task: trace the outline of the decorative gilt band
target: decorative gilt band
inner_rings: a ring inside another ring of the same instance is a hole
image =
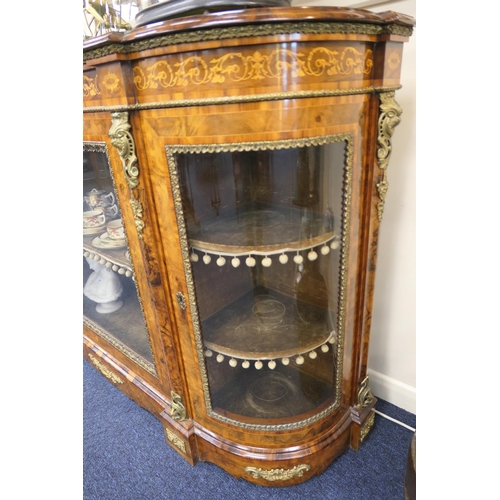
[[[302,477],[304,473],[310,470],[312,468],[306,464],[302,464],[293,467],[292,469],[277,469],[265,470],[261,468],[251,467],[247,467],[244,469],[245,473],[252,475],[255,479],[262,478],[268,481],[284,481],[289,480],[296,476],[298,477]]]
[[[119,384],[123,384],[123,380],[112,372],[108,367],[103,364],[96,358],[92,355],[90,353],[89,358],[90,360],[94,365],[103,375],[114,383]]]
[[[357,88],[326,90],[287,92],[260,94],[225,97],[174,100],[119,106],[103,106],[87,107],[83,109],[83,113],[114,112],[126,112],[146,110],[216,105],[235,104],[292,99],[328,97],[341,96],[389,92],[398,90],[403,86],[398,85],[394,86],[370,86]]]
[[[296,34],[295,33],[320,35],[337,34],[377,35],[388,34],[410,37],[413,31],[413,27],[402,26],[394,24],[382,25],[377,25],[365,23],[319,22],[299,22],[297,23],[255,24],[251,25],[211,29],[195,30],[165,35],[129,43],[119,43],[85,51],[83,55],[84,61],[106,56],[112,54],[127,54],[162,47],[197,42],[248,37],[255,37]]]
[[[392,151],[391,139],[395,128],[401,120],[402,109],[394,98],[395,92],[380,93],[380,113],[378,123],[378,143],[379,147],[377,154],[379,168],[383,171],[383,179],[377,185],[378,192],[380,201],[377,206],[378,220],[382,220],[385,204],[385,200],[389,185],[387,178],[387,169]]]
[[[371,430],[374,424],[375,420],[375,413],[372,411],[366,419],[362,426],[360,430],[360,442],[363,442]]]
[[[186,448],[185,442],[181,439],[169,429],[166,429],[166,433],[167,439],[171,442],[185,454],[187,453]]]
[[[143,208],[140,202],[136,199],[133,191],[138,185],[138,180],[139,170],[137,166],[137,157],[135,151],[135,144],[132,135],[129,131],[131,126],[128,122],[128,112],[111,112],[112,123],[109,132],[112,144],[118,151],[122,160],[126,179],[129,185],[131,192],[131,197],[130,201],[139,238],[142,239],[142,233],[144,226],[144,221],[142,220],[143,212]]]
[[[95,323],[84,316],[83,320],[83,324],[95,333],[101,337],[114,347],[132,360],[132,361],[155,377],[158,377],[154,364],[139,355],[134,351],[101,328]],[[142,310],[142,303],[141,305],[141,312]],[[143,315],[144,320],[144,312]]]

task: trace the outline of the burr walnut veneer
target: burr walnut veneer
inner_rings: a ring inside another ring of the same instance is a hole
[[[193,466],[199,460],[213,462],[236,477],[267,486],[291,486],[322,472],[340,454],[350,447],[358,449],[374,423],[374,398],[368,385],[367,364],[379,224],[383,218],[392,136],[402,114],[394,93],[399,89],[403,46],[413,31],[414,19],[400,14],[336,8],[279,8],[237,10],[169,20],[90,40],[84,44],[83,87],[84,98],[83,195],[87,223],[83,235],[84,311],[84,356],[118,388],[161,420],[168,444]],[[108,221],[123,219],[125,236],[105,230]]]

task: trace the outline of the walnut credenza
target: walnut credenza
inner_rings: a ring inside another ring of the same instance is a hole
[[[394,96],[400,85],[403,46],[413,32],[414,20],[406,15],[337,8],[279,8],[241,10],[179,18],[89,40],[84,45],[83,87],[84,91],[84,188],[83,193],[84,355],[114,385],[161,420],[168,444],[192,465],[201,460],[213,462],[236,477],[267,486],[294,485],[320,473],[348,447],[358,449],[374,423],[374,399],[366,376],[379,225],[383,219],[392,136],[402,111]],[[122,219],[125,234],[118,234],[107,224]]]

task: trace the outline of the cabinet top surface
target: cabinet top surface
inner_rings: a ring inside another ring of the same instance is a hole
[[[90,39],[84,42],[83,48],[84,52],[100,47],[112,44],[138,42],[160,36],[189,31],[236,27],[246,25],[270,25],[280,23],[331,23],[366,24],[382,27],[390,25],[395,25],[407,28],[411,31],[415,25],[415,19],[407,15],[390,11],[376,13],[361,9],[333,7],[270,7],[268,8],[258,8],[234,10],[189,16],[162,21],[139,27],[124,33],[111,33]]]

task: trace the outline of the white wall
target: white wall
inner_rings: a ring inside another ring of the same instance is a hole
[[[401,82],[403,88],[396,92],[396,99],[403,109],[402,121],[395,130],[392,142],[393,150],[388,170],[389,189],[380,231],[369,362],[370,387],[375,395],[411,412],[416,414],[416,125],[416,41],[417,27],[404,49]],[[363,8],[377,12],[390,10],[406,14],[416,18],[416,0],[384,1],[362,1],[294,0],[292,6],[334,6]]]

